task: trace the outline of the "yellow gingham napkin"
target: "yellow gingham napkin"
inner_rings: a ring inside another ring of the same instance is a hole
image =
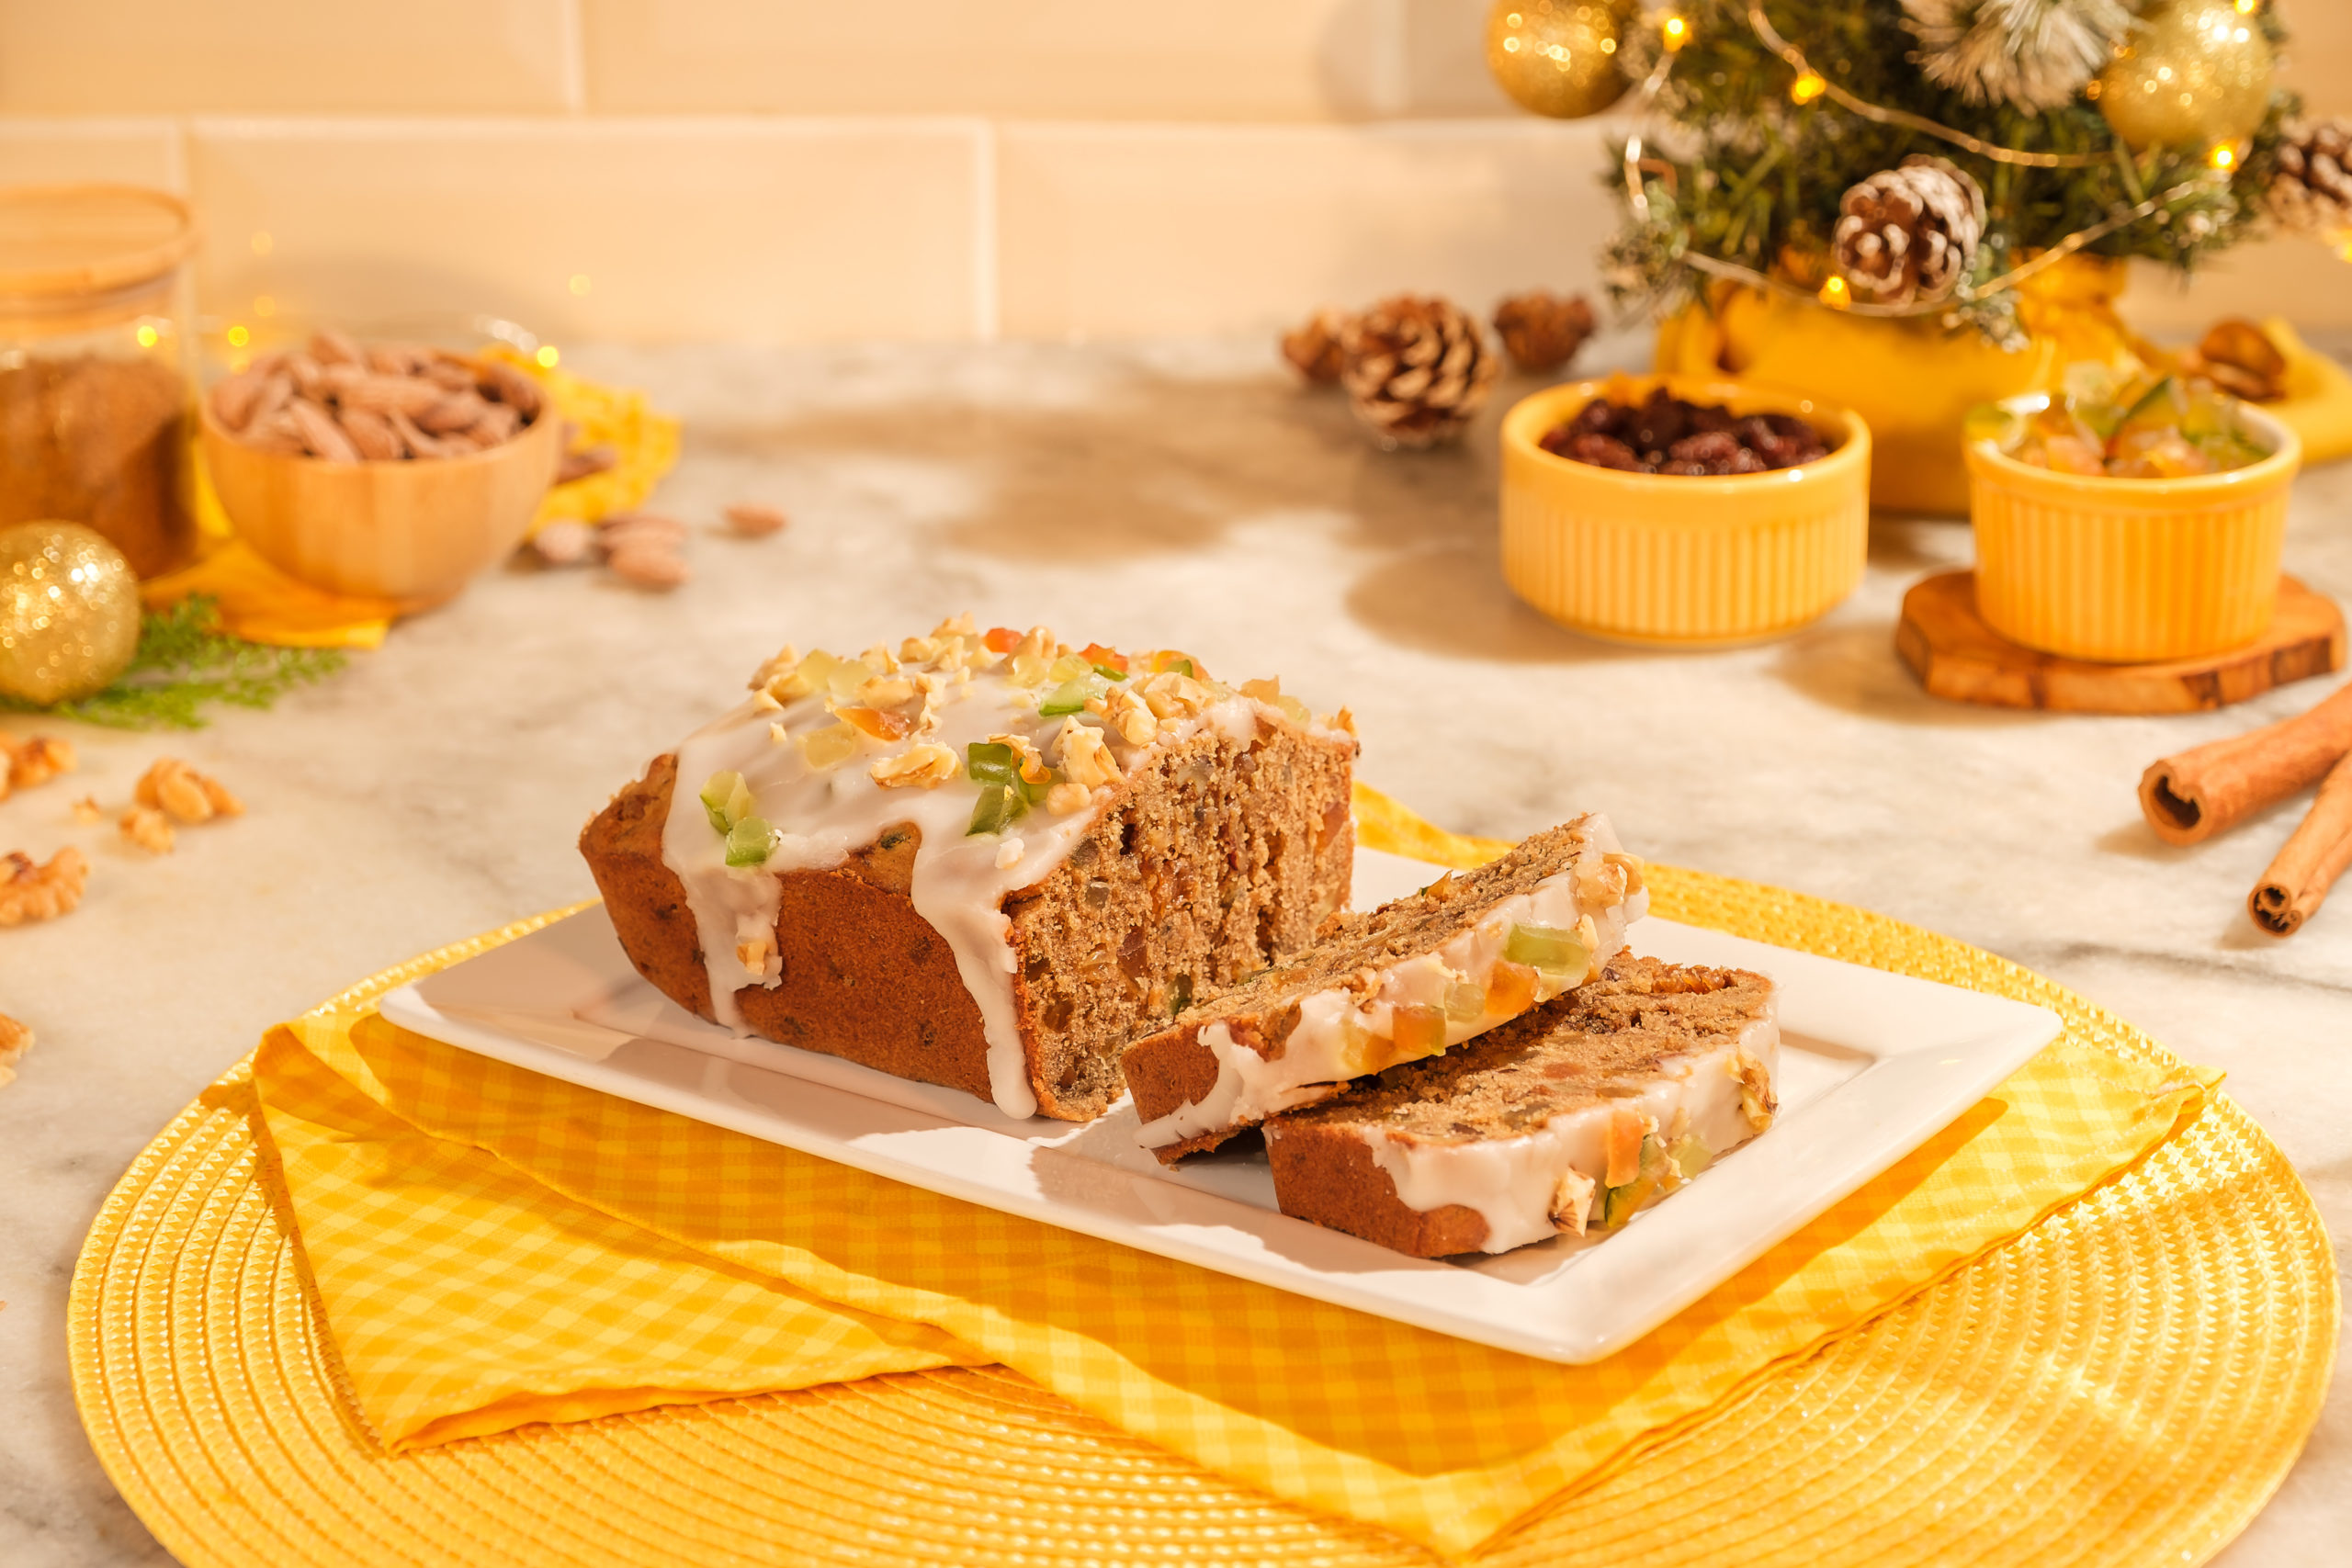
[[[394,1450],[553,1420],[942,1365],[1001,1362],[1114,1424],[1296,1504],[1384,1527],[1457,1555],[1634,1444],[1719,1403],[1762,1370],[1884,1308],[2130,1165],[2196,1114],[2213,1077],[2175,1082],[2064,1036],[1951,1128],[1641,1342],[1592,1367],[1561,1367],[1369,1316],[953,1200],[469,1055],[391,1027],[368,1007],[327,1007],[270,1032],[256,1056],[254,1077],[307,1258],[363,1414]],[[1442,861],[1476,859],[1493,847],[1439,836],[1375,795],[1358,803],[1364,841]]]

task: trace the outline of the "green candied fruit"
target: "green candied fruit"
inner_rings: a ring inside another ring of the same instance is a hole
[[[752,811],[754,803],[751,791],[740,773],[723,770],[710,776],[699,796],[714,830],[723,836],[729,833],[738,822]]]
[[[1098,663],[1091,666],[1094,672],[1112,683],[1123,682],[1129,679],[1129,672],[1106,664]]]
[[[1638,1173],[1633,1181],[1605,1190],[1601,1224],[1606,1228],[1613,1228],[1624,1223],[1659,1190],[1668,1164],[1668,1155],[1655,1135],[1646,1135],[1640,1148]]]
[[[1168,991],[1170,1018],[1180,1015],[1191,1006],[1193,995],[1193,979],[1189,974],[1179,974],[1172,981]]]
[[[1555,975],[1566,975],[1580,980],[1589,969],[1590,953],[1573,930],[1513,922],[1510,929],[1504,946],[1504,959]]]
[[[1040,716],[1060,716],[1082,712],[1091,699],[1103,695],[1107,692],[1109,682],[1091,668],[1064,682],[1045,697],[1038,709]]]
[[[1001,833],[1017,818],[1026,807],[1026,799],[1015,786],[1003,784],[985,784],[982,788],[967,829],[967,836]]]
[[[773,849],[776,832],[765,820],[756,816],[746,815],[736,820],[726,835],[725,861],[729,866],[738,868],[763,865]]]
[[[978,784],[1010,786],[1018,783],[1019,761],[1011,746],[1001,742],[970,742],[967,747],[968,778]]]
[[[1443,1009],[1448,1019],[1454,1022],[1464,1023],[1474,1021],[1483,1016],[1487,1004],[1485,989],[1474,981],[1465,980],[1450,984],[1444,993]]]

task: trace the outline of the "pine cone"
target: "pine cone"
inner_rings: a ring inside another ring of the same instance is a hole
[[[1832,247],[1838,268],[1857,295],[1875,302],[1896,305],[1941,299],[1951,294],[1973,266],[1985,221],[1985,198],[1973,178],[1944,159],[1914,155],[1896,169],[1881,171],[1850,187],[1843,197]]]
[[[1454,436],[1484,403],[1498,367],[1476,320],[1442,298],[1401,295],[1385,299],[1349,322],[1342,339],[1344,359],[1341,378],[1356,414],[1388,446],[1423,447]]]
[[[2278,151],[2276,171],[2266,192],[2263,203],[2275,220],[2290,231],[2317,234],[2352,228],[2352,120],[2338,118],[2290,129]]]
[[[1342,362],[1340,341],[1350,320],[1344,311],[1328,308],[1318,310],[1310,320],[1281,337],[1282,355],[1310,384],[1320,385],[1335,384],[1340,378]]]
[[[1492,321],[1510,359],[1521,372],[1545,375],[1569,364],[1596,328],[1594,310],[1581,296],[1564,299],[1539,288],[1508,298],[1497,309]]]

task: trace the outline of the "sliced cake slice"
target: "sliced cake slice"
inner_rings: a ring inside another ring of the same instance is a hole
[[[1420,1257],[1508,1250],[1560,1234],[1614,1227],[1770,1124],[1777,1110],[1775,1081],[1779,1038],[1774,982],[1754,972],[1681,965],[1630,955],[1611,963],[1603,977],[1548,1002],[1444,1057],[1395,1066],[1325,1103],[1272,1119],[1263,1129],[1281,1212]]]
[[[1138,1140],[1166,1163],[1211,1148],[1276,1113],[1330,1098],[1349,1080],[1449,1049],[1593,976],[1624,944],[1626,926],[1647,908],[1639,861],[1624,853],[1605,818],[1590,814],[1530,838],[1486,867],[1442,875],[1427,889],[1369,912],[1335,915],[1300,960],[1263,973],[1187,1010],[1168,1028],[1129,1045],[1121,1066],[1141,1124]]]

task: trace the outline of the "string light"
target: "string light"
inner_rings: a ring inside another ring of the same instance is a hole
[[[1790,96],[1792,101],[1800,106],[1808,104],[1822,96],[1828,89],[1827,80],[1817,73],[1807,68],[1798,75],[1790,88]]]
[[[558,350],[552,344],[538,347],[534,355],[535,362],[544,368],[554,368],[559,363],[560,355]]]
[[[1661,21],[1661,42],[1668,52],[1677,51],[1690,41],[1690,28],[1688,20],[1679,15],[1668,14]]]
[[[233,324],[227,329],[225,336],[232,347],[241,349],[246,346],[250,341],[250,332],[243,324]]]
[[[1849,287],[1843,276],[1833,276],[1822,285],[1816,296],[1822,303],[1837,310],[1847,310],[1851,304]]]
[[[158,341],[158,333],[153,325],[143,322],[137,327],[134,334],[139,346],[143,349],[152,349]]]
[[[2214,144],[2208,155],[2208,163],[2214,170],[2226,172],[2233,168],[2237,161],[2237,153],[2234,146],[2227,141]]]

